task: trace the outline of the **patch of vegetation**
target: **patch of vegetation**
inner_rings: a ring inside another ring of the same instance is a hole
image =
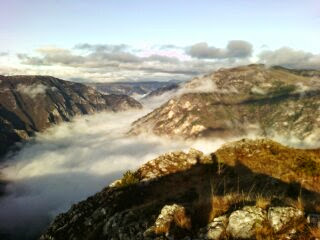
[[[297,157],[296,161],[296,165],[295,167],[297,171],[300,171],[305,174],[309,176],[319,176],[320,174],[320,163],[319,163],[315,161],[309,156],[305,155],[300,155],[302,156]]]
[[[288,95],[292,92],[296,90],[296,86],[292,84],[288,85],[284,85],[276,84],[277,85],[273,87],[270,93],[272,97],[274,97]]]
[[[130,170],[124,173],[122,178],[116,185],[116,187],[124,187],[139,183],[140,180],[139,179],[134,172],[131,172]]]
[[[243,142],[239,141],[238,144],[233,144],[222,148],[217,151],[216,154],[220,161],[232,166],[240,163],[247,167],[253,171],[271,176],[287,183],[298,183],[305,187],[309,188],[309,190],[320,191],[320,182],[317,180],[320,175],[320,154],[318,150],[307,150],[290,148],[269,140],[264,140],[252,141],[248,140]]]

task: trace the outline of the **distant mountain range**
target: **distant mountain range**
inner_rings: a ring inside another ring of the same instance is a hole
[[[222,137],[244,136],[251,133],[261,136],[271,137],[277,135],[287,138],[293,137],[299,139],[319,139],[320,119],[320,72],[311,70],[292,70],[280,67],[267,68],[263,65],[251,65],[228,69],[222,69],[205,76],[196,78],[191,81],[179,86],[176,92],[176,96],[169,100],[165,104],[133,123],[131,134],[152,133],[159,135],[174,136],[190,138],[211,136]]]
[[[144,95],[152,92],[158,89],[177,84],[180,81],[171,80],[173,81],[167,81],[163,82],[157,81],[133,82],[121,82],[99,83],[84,83],[89,86],[93,87],[97,90],[103,93],[108,94],[123,94],[131,96],[136,95]]]
[[[79,83],[70,82],[47,76],[0,76],[0,155],[6,153],[13,144],[19,141],[26,139],[31,136],[36,132],[42,131],[54,124],[64,121],[70,121],[75,115],[89,114],[100,111],[120,111],[135,108],[142,108],[141,104],[132,98],[125,95],[106,95],[97,91],[92,88]]]

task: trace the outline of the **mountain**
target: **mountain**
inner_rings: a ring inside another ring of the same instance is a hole
[[[269,68],[263,65],[249,65],[228,69],[221,69],[203,77],[198,77],[185,84],[179,90],[177,95],[152,112],[133,123],[130,133],[135,134],[150,132],[158,135],[179,136],[188,138],[212,136],[223,137],[244,136],[250,133],[271,137],[278,135],[288,138],[307,139],[319,138],[320,116],[320,85],[319,72],[310,70],[292,70],[279,67],[273,67]]]
[[[320,150],[305,150],[289,148],[267,139],[253,140],[244,140],[226,144],[210,155],[206,155],[192,148],[188,153],[181,152],[167,153],[145,164],[135,172],[126,172],[122,178],[86,200],[72,206],[69,211],[58,216],[40,239],[45,240],[50,239],[61,240],[72,239],[83,240],[117,239],[121,240],[130,239],[280,239],[314,239],[318,238],[317,226],[320,222],[319,208],[320,196],[319,172],[320,168]]]
[[[175,84],[174,80],[170,81],[164,82],[155,81],[135,82],[121,82],[99,83],[87,83],[87,86],[88,85],[103,93],[110,94],[123,94],[131,96],[134,95],[144,95],[161,88]]]
[[[78,83],[70,82],[47,76],[0,76],[0,155],[6,153],[9,147],[15,143],[28,138],[36,132],[42,131],[54,124],[64,121],[70,121],[75,115],[89,114],[100,111],[120,111],[135,108],[141,108],[141,104],[132,98],[125,95],[104,95],[89,87]]]
[[[167,85],[163,87],[158,88],[154,90],[149,93],[144,97],[143,98],[144,100],[155,97],[160,96],[166,93],[170,92],[174,92],[178,90],[180,86],[180,84],[178,83],[174,83]]]

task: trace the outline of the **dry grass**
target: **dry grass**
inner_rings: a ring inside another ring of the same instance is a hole
[[[169,232],[170,227],[171,223],[167,223],[169,224],[165,224],[158,226],[157,225],[154,229],[155,234],[158,235],[165,234]]]
[[[256,206],[262,208],[262,209],[266,209],[270,206],[271,202],[271,198],[267,198],[260,195],[258,197],[257,195],[255,202],[256,200]]]
[[[190,230],[192,226],[191,225],[191,220],[187,215],[184,209],[182,211],[182,209],[176,212],[175,211],[174,218],[174,223],[179,227],[183,229],[185,229]]]
[[[293,182],[299,183],[306,188],[313,191],[320,192],[320,150],[309,150],[289,148],[270,140],[264,139],[262,140],[242,140],[235,143],[229,144],[217,150],[216,155],[219,161],[227,164],[233,166],[240,163],[251,169],[253,171],[268,175],[288,183]]]
[[[291,206],[301,210],[302,211],[306,210],[305,209],[305,204],[301,197],[297,197],[299,198],[295,201],[291,201],[291,205],[290,203]]]
[[[265,221],[265,222],[255,228],[255,236],[257,240],[273,240],[278,239],[275,235],[273,230],[268,221]]]
[[[241,207],[245,205],[245,203],[254,201],[254,199],[250,196],[246,194],[240,193],[242,194],[233,193],[229,193],[223,196],[212,196],[211,203],[211,210],[209,216],[209,222],[213,220],[215,218],[225,214],[232,209],[233,210],[234,210]]]
[[[209,216],[209,222],[213,220],[213,219],[226,213],[229,209],[232,204],[232,198],[231,198],[227,196],[219,197],[221,196],[213,196],[211,202],[211,210]]]
[[[315,238],[316,239],[320,239],[320,228],[316,227],[313,227],[309,229],[311,236]]]

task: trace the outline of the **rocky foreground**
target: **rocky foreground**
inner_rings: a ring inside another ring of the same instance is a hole
[[[320,119],[320,71],[292,70],[279,67],[269,68],[263,65],[249,65],[230,69],[222,69],[205,76],[195,78],[191,81],[179,87],[176,91],[176,96],[169,100],[163,105],[135,122],[132,127],[131,134],[150,133],[172,137],[194,138],[211,136],[220,137],[238,137],[253,134],[265,137],[272,137],[279,135],[289,138],[295,138],[301,140],[308,139],[312,140],[319,139]]]
[[[0,76],[0,156],[7,152],[15,143],[26,139],[34,134],[35,132],[42,131],[52,125],[64,121],[70,121],[75,115],[89,114],[100,111],[120,111],[135,108],[142,108],[141,104],[132,98],[125,95],[105,95],[98,92],[92,88],[78,83],[70,82],[47,76]]]
[[[132,239],[318,239],[320,235],[320,150],[301,150],[286,147],[270,140],[243,140],[224,145],[214,153],[206,155],[192,148],[188,153],[178,152],[165,154],[145,164],[135,172],[126,172],[122,178],[86,200],[74,205],[68,212],[58,215],[46,232],[42,235],[41,240],[53,240],[67,239],[80,240],[115,239],[119,240]]]

